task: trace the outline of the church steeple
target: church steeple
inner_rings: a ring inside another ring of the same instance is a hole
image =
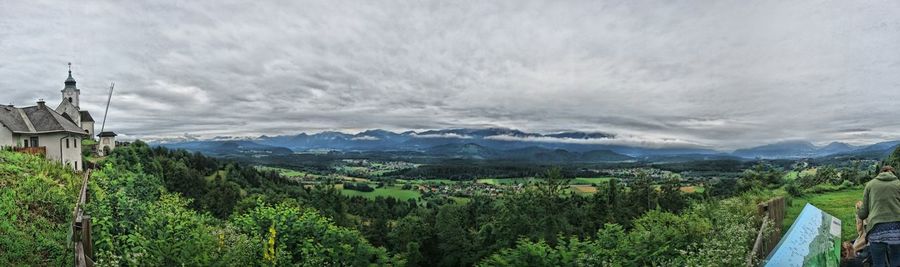
[[[68,77],[65,81],[66,88],[70,87],[75,88],[76,86],[76,82],[72,76],[71,65],[72,65],[70,61],[68,64]]]
[[[80,91],[76,86],[76,82],[72,75],[71,67],[72,63],[68,63],[68,76],[65,82],[65,86],[63,90],[61,90],[63,99],[63,102],[69,102],[73,104],[76,108],[80,107],[79,103]]]

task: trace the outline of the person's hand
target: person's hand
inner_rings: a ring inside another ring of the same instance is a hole
[[[857,201],[855,205],[856,209],[860,209],[861,208],[863,203],[861,202],[863,201]]]

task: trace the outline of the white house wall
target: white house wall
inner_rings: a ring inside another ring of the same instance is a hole
[[[11,131],[10,131],[4,126],[0,125],[0,147],[5,146],[16,146],[16,143]]]
[[[62,133],[58,133],[54,134],[49,134],[39,135],[39,146],[43,146],[46,147],[48,159],[71,167],[76,170],[82,170],[81,137],[72,135],[72,136]],[[69,147],[66,149],[66,140],[69,140]]]
[[[116,144],[115,137],[101,137],[98,143],[98,149],[101,155],[103,155],[103,152],[105,147],[109,147],[110,152],[116,148]]]

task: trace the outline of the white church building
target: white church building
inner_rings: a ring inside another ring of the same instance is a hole
[[[94,120],[88,111],[80,109],[80,91],[76,86],[76,82],[72,76],[70,67],[68,77],[65,81],[65,86],[62,90],[62,100],[56,109],[48,107],[43,100],[39,100],[35,106],[17,107],[10,105],[0,106],[0,147],[5,147],[20,151],[36,154],[43,154],[48,158],[70,167],[74,170],[83,170],[83,164],[81,143],[82,139],[91,138],[94,132]]]

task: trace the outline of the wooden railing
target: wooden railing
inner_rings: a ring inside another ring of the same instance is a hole
[[[782,235],[784,217],[785,215],[785,201],[783,197],[778,197],[758,204],[757,209],[758,215],[762,218],[762,222],[752,249],[747,258],[746,266],[752,266],[760,260],[765,258],[778,243]]]
[[[88,182],[92,171],[89,169],[83,172],[83,181],[81,189],[79,193],[79,198],[74,211],[74,220],[72,226],[72,234],[71,239],[74,244],[74,265],[78,267],[90,267],[94,266],[93,257],[93,249],[91,233],[91,219],[90,215],[86,215],[84,211],[85,205],[88,199]]]
[[[42,147],[18,147],[14,148],[15,152],[25,153],[44,156],[46,155],[46,147],[40,146]]]

